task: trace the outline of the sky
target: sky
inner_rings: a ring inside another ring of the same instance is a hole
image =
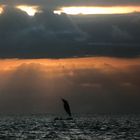
[[[84,6],[85,3],[84,1],[47,1],[28,1],[24,0],[16,1],[10,0],[12,1],[0,1],[1,6],[0,11],[0,31],[1,29],[0,36],[1,36],[0,40],[1,44],[0,51],[0,58],[62,58],[78,56],[77,57],[85,56],[89,55],[90,56],[94,55],[98,56],[102,55],[103,56],[128,57],[138,57],[140,53],[140,49],[139,47],[140,41],[139,37],[140,33],[140,16],[139,14],[140,10],[140,6],[138,1],[118,1],[116,2],[113,0],[109,2],[101,1],[90,1]],[[85,7],[89,4],[90,2],[90,7]],[[72,7],[78,5],[78,7]]]
[[[74,113],[139,113],[140,101],[140,90],[139,86],[140,80],[139,76],[140,70],[140,0],[85,0],[9,0],[0,0],[0,112],[10,112],[8,111],[18,112],[59,113],[64,113],[61,102],[62,97],[68,100]]]

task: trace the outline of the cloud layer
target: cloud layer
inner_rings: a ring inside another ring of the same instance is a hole
[[[79,16],[69,16],[65,14],[59,15],[53,14],[53,11],[47,10],[43,10],[43,13],[38,13],[33,17],[28,16],[26,13],[18,9],[11,7],[6,7],[3,14],[0,15],[0,43],[1,41],[0,49],[0,58],[44,58],[48,57],[50,58],[71,57],[78,56],[76,57],[93,55],[104,56],[127,57],[136,57],[140,55],[140,42],[139,38],[140,34],[140,29],[139,25],[140,19],[138,13],[134,14],[118,15],[111,15]]]
[[[118,1],[114,0],[108,0],[110,1],[106,0],[85,0],[87,1],[83,0],[68,0],[70,1],[62,0],[38,0],[40,1],[36,0],[9,0],[11,1],[7,0],[0,0],[1,5],[2,4],[6,4],[10,5],[15,4],[13,5],[20,4],[24,4],[39,5],[43,5],[49,7],[57,7],[62,6],[77,5],[95,5],[93,6],[97,5],[106,6],[111,5],[109,6],[120,5],[140,5],[140,1],[138,0],[116,0]]]

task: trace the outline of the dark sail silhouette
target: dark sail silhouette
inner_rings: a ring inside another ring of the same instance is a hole
[[[67,114],[71,117],[72,116],[71,113],[70,107],[68,101],[62,98],[62,103],[63,101],[64,108]]]

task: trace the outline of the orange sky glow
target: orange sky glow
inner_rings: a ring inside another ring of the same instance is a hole
[[[96,68],[104,70],[112,68],[123,69],[128,68],[126,67],[131,66],[140,65],[140,58],[128,59],[121,59],[105,57],[96,57],[92,58],[93,57],[89,58],[79,58],[61,59],[26,59],[4,59],[6,60],[1,59],[0,62],[0,70],[10,70],[15,69],[21,65],[26,64],[37,64],[41,66],[46,67],[46,69],[50,70],[50,69],[55,71],[59,69],[59,70],[66,69],[92,69]]]
[[[6,106],[2,101],[5,103],[16,103],[16,106],[19,106],[19,111],[22,110],[22,105],[26,105],[26,101],[32,104],[27,104],[27,108],[32,112],[47,112],[53,113],[60,112],[62,107],[60,101],[61,97],[68,99],[71,103],[73,112],[83,112],[104,111],[110,111],[110,106],[112,107],[111,109],[112,113],[116,108],[116,105],[122,104],[122,101],[127,103],[127,99],[131,103],[130,108],[135,109],[139,111],[139,106],[136,106],[135,105],[136,102],[139,105],[140,94],[139,93],[140,89],[139,85],[140,77],[139,79],[140,65],[140,58],[127,59],[123,58],[96,57],[92,57],[88,58],[80,58],[58,59],[0,59],[0,98],[1,100],[0,105]],[[10,104],[9,110],[15,111],[15,106]],[[126,109],[124,105],[124,112]],[[135,106],[131,106],[133,104]],[[121,106],[117,106],[119,108]]]

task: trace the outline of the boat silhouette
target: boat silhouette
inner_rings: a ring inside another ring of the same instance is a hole
[[[67,100],[66,100],[62,98],[62,100],[65,112],[67,113],[69,117],[72,117],[70,106]]]
[[[63,106],[65,111],[68,115],[70,117],[66,118],[57,117],[53,120],[57,121],[55,120],[73,120],[71,111],[70,106],[67,100],[63,98],[61,98],[62,102],[63,102]]]

